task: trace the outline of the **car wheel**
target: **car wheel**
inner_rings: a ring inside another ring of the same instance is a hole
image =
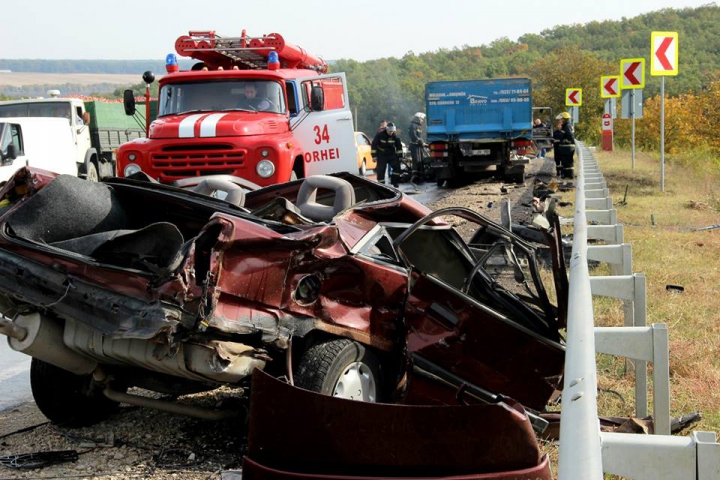
[[[363,160],[360,168],[359,169],[359,175],[365,177],[367,172],[366,162],[367,161]]]
[[[346,339],[337,339],[314,345],[304,353],[299,363],[295,377],[295,384],[299,387],[323,394],[346,399],[370,402],[377,402],[381,394],[381,383],[379,362],[375,354],[359,343]]]
[[[99,181],[99,177],[98,173],[97,168],[94,163],[90,162],[87,169],[86,180],[94,182],[98,182]]]
[[[105,397],[100,390],[93,385],[91,375],[77,375],[36,358],[31,361],[30,380],[31,388],[34,399],[39,409],[52,423],[70,427],[78,427],[92,425],[108,418],[117,408],[119,404]]]

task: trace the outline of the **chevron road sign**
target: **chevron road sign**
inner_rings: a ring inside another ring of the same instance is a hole
[[[621,74],[620,81],[620,88],[625,89],[633,89],[644,88],[645,84],[645,59],[641,58],[635,58],[633,59],[624,59],[620,61],[620,70]]]
[[[582,88],[567,88],[565,98],[566,102],[566,106],[582,106]]]
[[[650,71],[652,76],[674,76],[678,75],[679,68],[678,61],[679,52],[678,43],[678,32],[651,32],[651,66]]]
[[[601,92],[601,98],[613,98],[620,97],[621,93],[620,88],[620,76],[602,76],[600,84]]]

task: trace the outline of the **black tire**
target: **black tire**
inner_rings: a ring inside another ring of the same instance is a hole
[[[381,401],[383,397],[380,364],[374,353],[361,344],[347,339],[336,339],[314,345],[304,352],[298,365],[294,380],[298,387],[326,395],[358,400],[356,392],[346,392],[339,394],[334,390],[341,385],[341,378],[349,374],[349,370],[359,368],[359,371],[372,377],[375,390],[373,395],[369,390],[364,397],[365,401],[374,402]]]
[[[88,163],[86,175],[86,180],[96,182],[100,181],[99,180],[98,172],[97,168],[94,163],[90,162]]]
[[[289,181],[293,181],[304,178],[304,172],[302,160],[302,157],[298,157],[295,161],[293,167],[290,177]]]
[[[435,179],[437,187],[440,188],[445,184],[445,179],[444,179],[437,177]]]
[[[367,167],[365,159],[363,159],[361,166],[358,170],[359,170],[359,175],[363,177],[365,177],[367,174]]]
[[[99,388],[94,388],[91,375],[77,375],[33,357],[31,364],[30,375],[31,390],[36,403],[41,412],[54,424],[70,427],[79,427],[92,425],[106,419],[115,412],[119,404],[109,399],[103,395]]]

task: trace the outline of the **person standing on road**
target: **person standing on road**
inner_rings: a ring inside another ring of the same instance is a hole
[[[418,183],[422,182],[423,176],[422,151],[424,144],[422,126],[426,116],[423,112],[419,112],[414,115],[409,128],[409,134],[411,142],[410,149],[412,160],[412,170],[411,183]]]
[[[385,129],[377,132],[371,144],[371,154],[377,165],[376,171],[378,183],[384,183],[386,168],[389,165],[392,169],[390,176],[390,180],[393,187],[398,188],[399,186],[400,159],[402,156],[402,145],[401,141],[396,134],[396,127],[392,122],[388,122]]]
[[[573,163],[573,159],[575,147],[575,139],[569,122],[571,118],[569,112],[563,112],[556,117],[557,122],[557,128],[553,134],[554,144],[554,153],[557,172],[558,177],[563,178],[573,178],[574,174]]]

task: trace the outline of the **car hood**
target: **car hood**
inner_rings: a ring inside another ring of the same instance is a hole
[[[258,112],[203,112],[201,113],[189,113],[184,115],[168,116],[157,119],[150,125],[150,138],[185,138],[202,137],[206,138],[236,136],[253,136],[269,134],[275,134],[287,132],[289,128],[286,119],[281,115]]]

